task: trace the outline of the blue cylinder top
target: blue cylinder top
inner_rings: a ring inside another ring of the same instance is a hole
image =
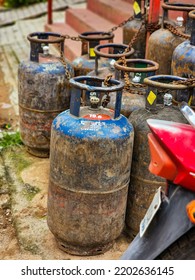
[[[79,76],[77,77],[71,78],[69,81],[72,88],[71,92],[70,113],[75,116],[79,118],[80,104],[81,94],[84,90],[86,95],[87,92],[93,92],[97,93],[99,92],[104,93],[115,92],[116,94],[116,98],[114,114],[113,118],[118,118],[120,115],[121,106],[122,90],[124,87],[124,82],[113,79],[109,79],[109,81],[107,81],[107,85],[103,85],[105,81],[105,79],[97,77],[87,76]]]
[[[83,117],[76,117],[70,114],[70,110],[66,110],[58,115],[54,120],[52,125],[52,129],[56,130],[61,134],[82,139],[84,138],[89,140],[100,139],[114,139],[112,140],[126,138],[133,132],[133,127],[125,116],[121,115],[116,119],[106,119],[98,120],[90,119]],[[111,111],[108,109],[104,109],[104,112]]]
[[[24,61],[26,62],[21,62],[19,67],[21,67],[19,68],[24,70],[22,71],[27,71],[34,74],[40,73],[55,74],[53,75],[57,74],[61,74],[61,75],[65,74],[65,69],[61,62],[57,62],[53,63],[54,62],[40,63],[35,63],[32,61]],[[67,64],[67,70],[72,73],[73,72],[73,68],[68,62]]]
[[[133,130],[133,126],[129,123],[127,118],[120,114],[122,91],[125,83],[112,79],[109,80],[109,85],[105,86],[102,85],[103,79],[97,77],[79,76],[69,80],[71,87],[72,85],[71,97],[70,110],[65,111],[56,117],[53,122],[52,128],[60,133],[67,135],[71,137],[84,138],[90,140],[99,139],[97,138],[112,139],[127,138]],[[99,101],[96,97],[91,99],[91,106],[80,106],[81,92],[83,90],[87,91],[92,92],[96,95],[96,92],[116,92],[116,97],[115,110],[111,110],[103,107],[99,105]],[[98,103],[94,103],[94,100],[98,102]],[[93,106],[95,104],[98,106]]]

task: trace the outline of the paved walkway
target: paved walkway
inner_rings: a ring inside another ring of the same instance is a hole
[[[47,14],[40,17],[35,17],[32,19],[21,19],[16,21],[14,25],[0,27],[0,67],[4,75],[4,80],[9,86],[9,93],[11,104],[13,105],[16,115],[18,115],[18,91],[17,86],[18,72],[18,65],[21,61],[29,59],[30,47],[29,42],[27,39],[27,35],[33,32],[41,32],[45,31],[44,27],[47,22]],[[60,1],[64,3],[64,7],[78,6],[82,5],[86,1],[80,0],[54,0],[53,3]],[[65,18],[65,14],[64,9],[63,11],[53,12],[53,22],[64,22]],[[50,48],[54,54],[57,52],[55,48]],[[8,94],[8,92],[4,92],[1,94]],[[42,14],[45,9],[42,9]],[[8,11],[3,14],[9,13]],[[29,6],[29,12],[31,9]],[[1,11],[0,15],[2,15]]]
[[[47,13],[47,2],[43,3],[39,3],[15,9],[5,10],[1,10],[0,13],[0,27],[8,25],[13,24],[19,20],[24,19],[31,19],[39,16],[44,15]],[[57,11],[66,9],[69,5],[71,5],[84,1],[74,0],[54,0],[52,5],[52,9],[53,11]]]

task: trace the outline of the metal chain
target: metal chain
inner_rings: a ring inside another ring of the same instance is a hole
[[[165,23],[165,28],[166,28],[172,33],[175,35],[176,35],[185,39],[189,39],[190,37],[191,36],[183,33],[182,33],[176,28],[172,25],[168,23]]]
[[[105,92],[106,97],[103,99],[102,104],[103,108],[104,106],[105,108],[110,101],[110,99],[109,92]],[[109,74],[109,76],[108,74],[104,80],[103,85],[108,87],[109,86],[109,82],[111,79],[113,75],[111,74]]]
[[[82,39],[77,36],[72,36],[65,34],[67,35],[60,35],[65,39],[70,39],[74,41],[83,41],[83,39]]]
[[[70,72],[69,72],[67,63],[65,59],[64,53],[60,48],[58,45],[58,49],[60,50],[60,54],[59,61],[63,64],[65,71],[65,77],[68,79],[66,80],[70,80],[71,77]]]
[[[139,88],[137,87],[141,88],[139,87],[145,87],[145,85],[138,83],[134,83],[130,81],[129,76],[127,71],[125,71],[124,74],[125,87],[123,87],[127,90],[133,90],[130,88],[134,87]],[[145,25],[145,22],[143,21],[140,27],[136,33],[135,33],[133,37],[129,43],[128,47],[124,50],[124,54],[129,51],[132,47],[133,45],[136,41],[139,36]],[[119,63],[122,62],[123,66],[126,67],[127,67],[126,59],[125,56],[123,56],[119,59]]]
[[[143,20],[140,27],[133,37],[129,43],[128,47],[124,50],[124,54],[129,51],[130,51],[133,45],[137,40],[142,30],[144,29],[145,23]]]
[[[106,96],[103,100],[101,105],[105,108],[106,106],[107,108],[107,105],[110,101],[110,96],[108,92],[105,93]]]
[[[105,34],[114,32],[115,31],[120,27],[122,27],[128,22],[133,20],[134,19],[134,15],[130,16],[127,20],[125,20],[116,26],[112,27],[111,29],[106,32],[104,32]],[[62,37],[66,39],[70,39],[74,41],[84,41],[84,39],[82,39],[77,36],[72,36],[65,34],[67,35],[61,35]]]
[[[173,34],[180,37],[185,39],[189,39],[190,37],[191,36],[183,33],[182,33],[176,28],[171,24],[167,23],[165,23],[164,26],[166,28]],[[184,81],[185,80],[174,81],[171,83],[181,85],[192,86],[195,82],[195,78],[189,78]],[[147,31],[149,31],[151,33],[155,31],[156,30],[160,29],[162,27],[158,24],[148,24],[146,25]]]
[[[174,81],[171,83],[180,85],[193,86],[193,84],[195,88],[195,78],[189,78],[185,80],[182,80]]]
[[[124,54],[130,50],[136,41],[140,34],[143,28],[145,27],[148,32],[152,33],[157,30],[161,28],[160,24],[156,23],[151,23],[149,24],[145,22],[147,21],[143,21],[139,29],[135,34],[132,39],[129,43],[128,47],[124,50]],[[124,74],[125,87],[123,87],[127,90],[132,91],[132,87],[137,88],[142,88],[146,86],[144,84],[136,83],[131,82],[129,78],[128,72],[125,71]],[[172,25],[168,23],[165,23],[164,27],[168,29],[169,31],[175,35],[176,35],[185,39],[189,39],[190,36],[180,32],[179,30]],[[71,76],[70,75],[64,55],[64,54],[61,50],[60,53],[60,59],[59,57],[60,62],[64,65],[66,78],[69,80]],[[133,20],[134,19],[134,15],[132,15],[132,16],[122,22],[116,26],[113,27],[109,30],[106,32],[108,33],[116,31],[118,28],[122,27],[128,22]],[[193,85],[195,82],[195,78],[190,78],[192,79],[188,79],[185,81],[175,81],[172,83],[177,84],[181,84],[189,86]],[[70,39],[74,41],[83,41],[83,39],[82,39],[77,36],[71,36],[67,34],[65,35],[60,35],[66,39]],[[109,86],[109,80],[113,77],[110,74],[105,78],[104,83],[105,86]],[[123,62],[123,66],[127,67],[125,56],[124,56],[119,59],[119,62]],[[105,98],[104,103],[108,103],[110,99],[109,94]],[[139,92],[139,94],[144,94],[141,92]]]
[[[116,31],[119,27],[123,27],[126,23],[133,20],[134,19],[134,15],[130,16],[127,20],[125,20],[116,26],[112,27],[111,29],[106,32],[109,33]]]
[[[154,32],[159,29],[160,29],[161,25],[158,23],[145,23],[146,29],[150,34]]]
[[[185,39],[189,39],[190,37],[191,36],[180,32],[178,29],[179,28],[174,27],[172,24],[168,23],[164,23],[164,28],[167,28],[172,34],[176,35]],[[161,28],[161,25],[158,23],[146,23],[146,30],[151,33],[152,33],[157,30]]]
[[[128,47],[124,50],[124,56],[119,59],[119,62],[122,62],[124,67],[127,67],[127,65],[125,57],[125,53],[129,51],[138,38],[140,34],[144,27],[145,27],[148,32],[152,33],[157,30],[161,28],[160,24],[156,23],[151,23],[149,24],[144,20],[141,25],[139,29],[135,34],[129,43]],[[135,90],[132,90],[132,88],[142,88],[146,87],[146,85],[138,83],[134,83],[130,81],[128,73],[125,70],[124,75],[125,86],[124,88],[130,92],[135,93]],[[168,23],[165,23],[164,27],[168,29],[172,34],[176,35],[185,39],[189,39],[191,37],[190,36],[180,32],[179,30],[172,25]],[[64,55],[64,54],[60,49],[60,56],[59,60],[63,65],[65,69],[65,75],[68,80],[72,77],[71,76],[68,70],[68,68]],[[122,22],[116,26],[112,27],[111,29],[106,32],[108,33],[115,32],[118,28],[122,27],[128,22],[133,20],[134,19],[134,15],[132,15],[132,16]],[[195,78],[191,78],[184,81],[182,80],[172,82],[175,84],[180,84],[188,86],[192,86],[195,82]],[[60,35],[66,39],[70,39],[74,41],[85,41],[77,36],[72,36],[65,34],[67,35]],[[102,107],[106,107],[110,100],[109,92],[108,94],[107,92],[106,97],[102,103]],[[105,86],[109,86],[109,82],[112,77],[112,75],[110,74],[105,78],[104,83]],[[138,94],[142,94],[144,93],[138,90],[136,93]]]
[[[180,32],[178,29],[179,28],[174,27],[172,24],[168,23],[164,23],[164,28],[166,28],[172,33],[175,35],[176,35],[185,39],[189,39],[190,37],[191,36]],[[161,25],[158,23],[146,23],[146,30],[151,33],[152,33],[157,30],[161,28]]]
[[[126,23],[134,19],[134,15],[133,15],[130,17],[126,20],[125,20],[116,26],[112,27],[109,31],[105,32],[106,33],[104,34],[109,33],[116,31],[119,27],[123,27]],[[64,53],[60,51],[60,59],[59,59],[64,66],[65,70],[65,74],[67,79],[70,79],[70,72],[69,74],[67,64],[65,60]],[[86,41],[83,39],[79,38],[79,36],[71,36],[67,34],[63,35],[62,33],[61,37],[63,37],[66,41],[66,39],[70,39],[74,41]],[[108,82],[107,84],[105,79],[105,85],[108,85]],[[128,48],[127,51],[129,50]],[[109,76],[108,79],[109,81]]]
[[[115,26],[109,30],[108,31],[108,32],[112,32],[116,31],[119,27],[123,27],[126,23],[133,20],[134,19],[134,15],[132,15],[132,16],[120,23],[119,25]],[[134,37],[136,36],[134,36],[128,46],[124,51],[123,53],[125,54],[127,52],[131,49],[132,45],[134,42]],[[110,74],[106,76],[104,81],[104,85],[108,86],[108,82],[110,79],[112,75],[110,75]],[[125,57],[123,57],[121,59],[123,62],[124,63],[126,62]],[[107,100],[109,102],[108,100],[110,100],[109,94],[107,94]],[[138,31],[137,34],[139,31],[138,29]],[[122,59],[124,58],[124,60]],[[136,38],[135,39],[136,41]]]
[[[133,45],[139,36],[141,32],[145,25],[146,30],[151,33],[161,28],[160,24],[156,23],[151,23],[149,24],[144,21],[143,21],[141,26],[130,42],[127,48],[125,49],[124,54],[131,49]],[[132,91],[132,87],[136,88],[145,87],[145,85],[143,84],[136,83],[130,82],[129,76],[127,72],[124,72],[125,89],[129,91]],[[166,28],[172,33],[175,35],[176,35],[185,39],[189,39],[190,36],[186,34],[182,33],[176,28],[172,25],[168,23],[165,23],[165,28]],[[176,81],[173,83],[177,84],[181,84],[189,86],[193,85],[195,82],[195,78],[191,78],[184,81]],[[125,56],[124,56],[119,59],[119,63],[121,61],[125,67],[127,66]],[[135,17],[131,17],[126,21],[132,20]],[[118,25],[119,28],[122,24],[122,23]],[[111,31],[116,30],[114,27]],[[141,92],[139,92],[139,94],[144,94]],[[106,76],[105,81],[107,78]]]
[[[143,27],[144,24],[146,29],[146,30],[151,33],[152,33],[157,30],[161,27],[160,24],[156,23],[152,23],[148,24],[144,19],[140,28],[136,34],[134,36],[129,44],[128,48],[124,51],[124,53],[128,52],[130,50],[137,39]],[[189,39],[190,36],[182,33],[176,28],[172,25],[168,23],[165,23],[165,28],[166,28],[171,32],[176,35],[180,37],[182,37],[186,39]],[[107,33],[114,32],[119,28],[124,26],[127,23],[131,21],[135,18],[134,15],[130,16],[130,17],[119,24],[113,27],[107,31]],[[63,35],[60,35],[65,39],[70,39],[74,41],[83,41],[83,39],[82,39],[77,36],[71,36],[67,34]],[[60,60],[63,64],[65,66],[66,72],[66,76],[71,76],[67,74],[67,68],[66,63],[64,57],[61,52],[60,56],[61,56]],[[124,58],[123,61],[124,62],[125,62]],[[106,32],[105,33],[106,35]]]
[[[113,75],[112,74],[108,74],[105,79],[104,81],[104,85],[107,86],[109,86],[109,82],[111,79]]]

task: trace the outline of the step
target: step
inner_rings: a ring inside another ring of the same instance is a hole
[[[79,41],[74,41],[70,39],[66,39],[65,42],[65,58],[71,62],[76,58],[80,56],[81,56],[81,42]],[[55,32],[64,35],[68,35],[78,37],[78,32],[76,31],[71,27],[65,23],[54,23],[52,24],[46,24],[45,27],[45,31],[50,32]]]
[[[66,12],[66,23],[76,30],[79,34],[84,32],[95,31],[103,31],[107,32],[108,31],[115,26],[113,23],[87,9],[68,9]],[[116,43],[122,43],[122,28],[118,28],[114,33],[115,34],[114,41]]]
[[[116,24],[119,24],[125,20],[126,20],[134,13],[133,10],[133,6],[129,3],[125,1],[119,0],[88,0],[87,3],[87,8],[91,11],[99,15],[112,22]]]

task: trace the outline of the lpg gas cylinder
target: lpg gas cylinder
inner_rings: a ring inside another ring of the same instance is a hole
[[[117,59],[121,59],[119,58],[123,57],[127,58],[131,56],[134,51],[133,47],[130,50],[128,45],[120,44],[108,43],[110,44],[105,44],[99,45],[94,48],[95,58],[95,70],[92,71],[87,74],[87,76],[96,76],[105,79],[104,84],[106,83],[106,79],[109,78],[115,74],[115,69],[114,64],[116,60]],[[109,62],[109,64],[105,67],[103,67],[99,68],[99,64],[98,61],[102,58],[106,58]],[[102,106],[105,107],[107,103],[107,96],[105,95],[103,99],[101,96]],[[89,96],[90,95],[86,94],[85,103],[85,105],[88,105],[89,101]]]
[[[29,153],[39,157],[49,157],[50,141],[50,132],[53,119],[62,111],[69,108],[70,101],[69,82],[65,74],[67,70],[71,78],[74,74],[72,66],[66,62],[66,71],[63,64],[59,61],[59,57],[50,54],[48,49],[50,44],[58,44],[62,54],[64,50],[64,39],[60,34],[45,32],[36,32],[28,35],[28,39],[30,42],[30,60],[21,62],[18,68],[18,85],[19,107],[19,116],[21,139],[26,146]]]
[[[109,249],[115,240],[122,233],[124,226],[127,197],[130,174],[134,134],[132,125],[129,123],[127,118],[120,114],[121,95],[124,84],[118,80],[111,79],[107,88],[102,87],[103,78],[80,76],[69,80],[72,86],[70,110],[67,110],[57,116],[53,122],[52,128],[50,162],[50,173],[48,197],[48,217],[47,219],[49,228],[55,237],[60,248],[65,251],[71,254],[82,255],[94,255],[102,253]],[[117,96],[116,106],[114,111],[99,106],[100,102],[98,96],[103,91],[116,92]],[[91,91],[91,106],[80,106],[81,91]],[[96,86],[92,86],[94,81]]]
[[[195,78],[195,10],[194,10],[189,13],[189,16],[192,20],[192,28],[190,40],[187,40],[182,43],[176,47],[173,53],[172,60],[171,68],[172,70],[172,74],[175,75],[182,77],[191,78]],[[176,98],[176,102],[187,101],[192,108],[195,109],[195,90],[194,87],[191,91],[191,93],[183,95],[180,92]]]
[[[114,65],[115,61],[121,58],[121,57],[125,57],[126,58],[131,57],[134,52],[134,48],[129,49],[128,45],[123,44],[109,43],[110,44],[105,44],[99,45],[94,48],[95,58],[95,70],[92,71],[87,74],[87,76],[97,76],[101,78],[103,78],[107,77],[107,76],[115,73],[115,69]],[[110,63],[105,67],[99,67],[99,62],[100,58],[106,58],[108,59]]]
[[[113,42],[114,34],[111,32],[102,32],[100,31],[96,32],[90,31],[92,32],[85,32],[78,35],[82,42],[81,49],[81,57],[76,58],[72,63],[74,68],[75,76],[79,76],[86,75],[91,71],[95,69],[95,58],[94,47],[98,45],[103,41]],[[109,65],[109,62],[104,58],[103,57],[99,63],[100,65],[101,63],[101,67],[103,67]]]
[[[183,80],[185,79],[176,76],[166,75],[156,75],[144,79],[144,82],[147,86],[146,107],[135,111],[130,115],[129,120],[132,124],[134,128],[134,143],[131,172],[126,215],[126,225],[127,233],[130,237],[134,237],[139,231],[139,225],[145,214],[153,198],[156,191],[160,186],[165,190],[166,183],[164,179],[151,174],[148,169],[150,161],[150,155],[147,137],[149,130],[146,120],[150,118],[183,123],[188,123],[178,108],[179,107],[172,104],[172,92],[179,90],[186,90],[188,86],[177,84],[173,84],[172,82]],[[162,94],[162,90],[164,93],[163,103],[159,102],[157,97],[159,92]]]
[[[155,75],[155,71],[157,71],[159,66],[156,62],[150,60],[142,59],[125,59],[126,66],[124,66],[124,60],[119,61],[119,60],[114,63],[115,71],[115,78],[118,80],[122,80],[125,82],[125,86],[123,90],[121,109],[121,113],[127,117],[135,110],[141,108],[145,108],[145,99],[146,87],[143,83],[144,77]],[[109,97],[109,101],[107,105],[107,108],[113,109],[115,102],[116,98],[114,94],[110,92]]]
[[[159,69],[156,74],[161,74],[170,75],[171,73],[171,65],[172,55],[175,48],[186,39],[189,35],[179,32],[174,33],[169,30],[168,31],[168,27],[167,23],[172,24],[173,27],[175,27],[168,18],[168,11],[172,10],[175,11],[179,11],[188,12],[192,10],[194,5],[170,3],[166,2],[167,3],[162,3],[163,13],[161,28],[151,34],[148,41],[148,46],[147,59],[150,59],[155,61],[159,63]],[[179,36],[177,35],[182,34]],[[186,26],[188,26],[187,23]]]
[[[143,20],[142,8],[141,5],[142,0],[137,0],[133,2],[134,18],[130,21],[125,24],[123,28],[123,43],[125,44],[129,44],[134,36],[138,31],[141,28]],[[134,58],[145,58],[146,38],[146,28],[145,30],[144,26],[140,32],[138,39],[134,42],[133,46],[135,50],[131,57]]]

